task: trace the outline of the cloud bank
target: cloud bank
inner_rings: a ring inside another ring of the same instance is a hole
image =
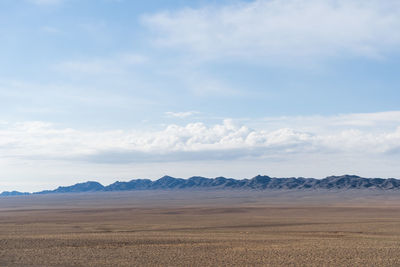
[[[400,112],[383,112],[385,113],[353,114],[330,117],[309,117],[280,119],[280,124],[270,125],[275,119],[271,118],[260,121],[256,129],[236,123],[232,120],[226,119],[222,123],[209,126],[201,122],[196,122],[183,125],[172,124],[161,130],[148,132],[131,130],[91,131],[57,127],[51,124],[40,122],[27,122],[14,124],[2,123],[0,129],[0,149],[2,158],[27,159],[34,160],[56,160],[124,164],[128,163],[159,162],[196,161],[273,158],[283,160],[288,156],[295,154],[306,155],[313,155],[328,154],[343,155],[384,156],[391,157],[399,154],[400,148]],[[304,122],[300,128],[295,122],[299,120]],[[336,128],[336,130],[322,131],[328,127]],[[319,125],[319,121],[325,121],[325,125]],[[286,124],[284,128],[278,127]]]
[[[10,123],[6,121],[0,121],[0,190],[9,190],[36,191],[61,185],[60,181],[66,185],[90,179],[94,179],[105,183],[141,177],[158,178],[166,174],[178,177],[189,177],[195,175],[215,177],[220,175],[239,178],[252,177],[258,174],[265,174],[273,176],[288,176],[323,177],[333,174],[356,174],[368,177],[398,177],[400,154],[400,111],[378,113],[348,114],[333,116],[274,117],[257,119],[225,120],[213,125],[203,122],[173,124],[154,130],[91,130],[66,128],[59,125],[43,122]]]

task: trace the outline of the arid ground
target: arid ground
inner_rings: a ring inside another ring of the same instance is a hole
[[[321,191],[144,191],[59,195],[42,195],[0,198],[0,266],[396,266],[400,266],[400,191],[356,191],[335,192]]]

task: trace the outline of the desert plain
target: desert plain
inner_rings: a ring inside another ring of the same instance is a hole
[[[308,191],[288,190],[243,191],[227,190],[214,191],[198,190],[156,191],[143,191],[37,195],[0,198],[0,266],[400,266],[400,191],[368,190],[350,190],[344,191],[312,190]]]

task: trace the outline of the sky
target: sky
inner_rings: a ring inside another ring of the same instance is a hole
[[[353,174],[369,177],[400,177],[400,7],[398,0],[191,0],[137,1],[119,0],[0,0],[0,190],[36,191],[91,180],[106,184],[140,178],[156,179],[165,175],[187,178],[192,176],[250,178],[259,174],[280,177],[310,177],[321,178],[331,175]]]

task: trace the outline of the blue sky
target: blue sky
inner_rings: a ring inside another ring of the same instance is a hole
[[[9,189],[34,190],[96,178],[103,183],[140,177],[156,178],[165,174],[186,177],[193,175],[251,177],[260,173],[278,176],[307,176],[322,177],[333,174],[352,173],[368,176],[399,177],[400,128],[400,30],[400,5],[399,1],[321,0],[193,1],[60,0],[2,0],[0,4],[0,159],[0,191]]]

